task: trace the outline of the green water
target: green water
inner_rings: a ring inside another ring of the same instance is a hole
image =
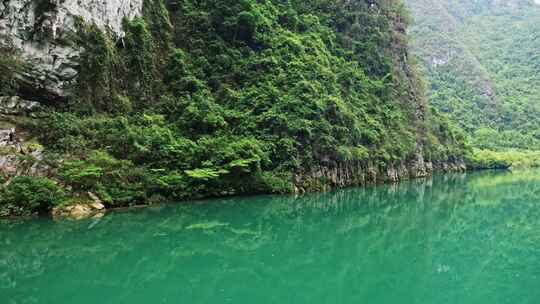
[[[76,222],[56,222],[46,219],[0,222],[0,303],[295,303],[512,303],[540,303],[540,172],[507,173],[503,172],[483,172],[471,174],[448,175],[394,185],[351,189],[323,194],[315,194],[297,198],[284,196],[264,196],[216,200],[187,205],[178,204],[111,213],[101,219]]]

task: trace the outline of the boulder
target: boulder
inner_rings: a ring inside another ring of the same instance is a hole
[[[65,206],[57,207],[52,210],[52,214],[53,218],[60,219],[80,220],[89,218],[93,218],[102,217],[106,208],[102,204],[94,203],[84,204],[80,203],[82,204],[77,204]]]

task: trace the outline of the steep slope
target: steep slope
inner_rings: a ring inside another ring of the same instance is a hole
[[[141,17],[126,16],[121,32],[93,22],[88,18],[74,18],[72,34],[62,40],[75,50],[76,74],[71,84],[63,89],[65,102],[44,94],[36,98],[47,110],[24,126],[46,147],[45,161],[54,173],[51,178],[58,181],[69,202],[97,197],[111,207],[163,200],[260,192],[285,192],[321,189],[427,175],[434,169],[463,168],[462,158],[467,151],[463,136],[443,117],[428,109],[421,84],[410,61],[406,34],[407,16],[401,1],[276,1],[234,0],[175,1],[145,0],[140,11]],[[4,58],[11,58],[5,63],[15,79],[28,68],[17,63],[29,58],[15,46]],[[27,90],[15,81],[0,94],[17,94],[25,98]],[[9,187],[34,187],[31,179],[16,179]],[[44,16],[55,15],[62,6],[57,3]],[[3,203],[12,207],[17,197]]]
[[[515,148],[540,149],[540,50],[540,7],[532,1],[524,0],[498,0],[461,1],[439,0],[434,1],[418,0],[406,0],[416,20],[410,31],[413,41],[414,52],[420,57],[429,83],[429,98],[434,107],[447,114],[473,136],[476,147],[495,149]]]

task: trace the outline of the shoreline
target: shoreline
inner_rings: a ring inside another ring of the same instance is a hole
[[[82,217],[65,215],[55,216],[52,210],[45,214],[40,214],[24,216],[14,216],[0,217],[0,221],[5,220],[28,220],[41,218],[45,219],[60,220],[79,220],[90,219],[96,217],[101,217],[109,213],[115,213],[128,212],[132,210],[147,208],[161,205],[182,204],[205,204],[205,201],[230,198],[237,198],[255,196],[293,196],[297,197],[311,194],[332,192],[350,188],[365,187],[373,187],[392,184],[397,184],[404,182],[432,177],[436,175],[440,175],[456,173],[465,173],[481,171],[496,170],[508,170],[506,169],[475,169],[467,168],[464,170],[454,168],[449,170],[440,168],[432,170],[427,175],[417,176],[401,176],[398,180],[387,179],[377,179],[374,181],[365,180],[360,184],[352,184],[341,186],[327,186],[322,189],[316,189],[301,191],[296,191],[289,193],[277,194],[260,192],[258,193],[247,193],[234,195],[218,196],[211,196],[187,199],[171,202],[166,201],[149,204],[139,204],[128,206],[124,206],[105,208],[101,210],[94,210],[89,212]],[[86,206],[90,204],[77,204],[64,207],[75,206]],[[294,189],[298,189],[296,185]]]

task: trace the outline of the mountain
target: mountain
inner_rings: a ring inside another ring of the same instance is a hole
[[[409,32],[412,38],[413,51],[420,59],[428,84],[428,94],[431,104],[441,112],[449,115],[452,121],[457,122],[473,139],[473,143],[476,147],[497,150],[513,148],[528,149],[540,149],[540,8],[539,1],[517,0],[477,0],[473,1],[455,0],[406,0],[415,21]]]
[[[323,189],[427,175],[434,170],[464,169],[463,159],[468,152],[464,136],[445,117],[430,109],[426,101],[422,84],[411,61],[406,33],[409,18],[402,2],[395,0],[374,1],[368,0],[349,1],[159,0],[92,1],[77,4],[61,1],[10,0],[2,2],[0,32],[3,54],[0,63],[5,71],[0,93],[4,111],[4,124],[16,128],[18,143],[5,139],[3,145],[12,150],[1,160],[7,180],[17,175],[5,189],[0,202],[5,213],[47,211],[60,200],[64,204],[99,200],[109,207],[201,197],[253,193],[276,193]],[[35,206],[20,208],[20,202],[35,202]],[[31,157],[13,158],[14,151]],[[27,116],[15,115],[21,112],[31,112]],[[26,198],[19,193],[35,193]],[[14,137],[8,128],[4,134]]]

